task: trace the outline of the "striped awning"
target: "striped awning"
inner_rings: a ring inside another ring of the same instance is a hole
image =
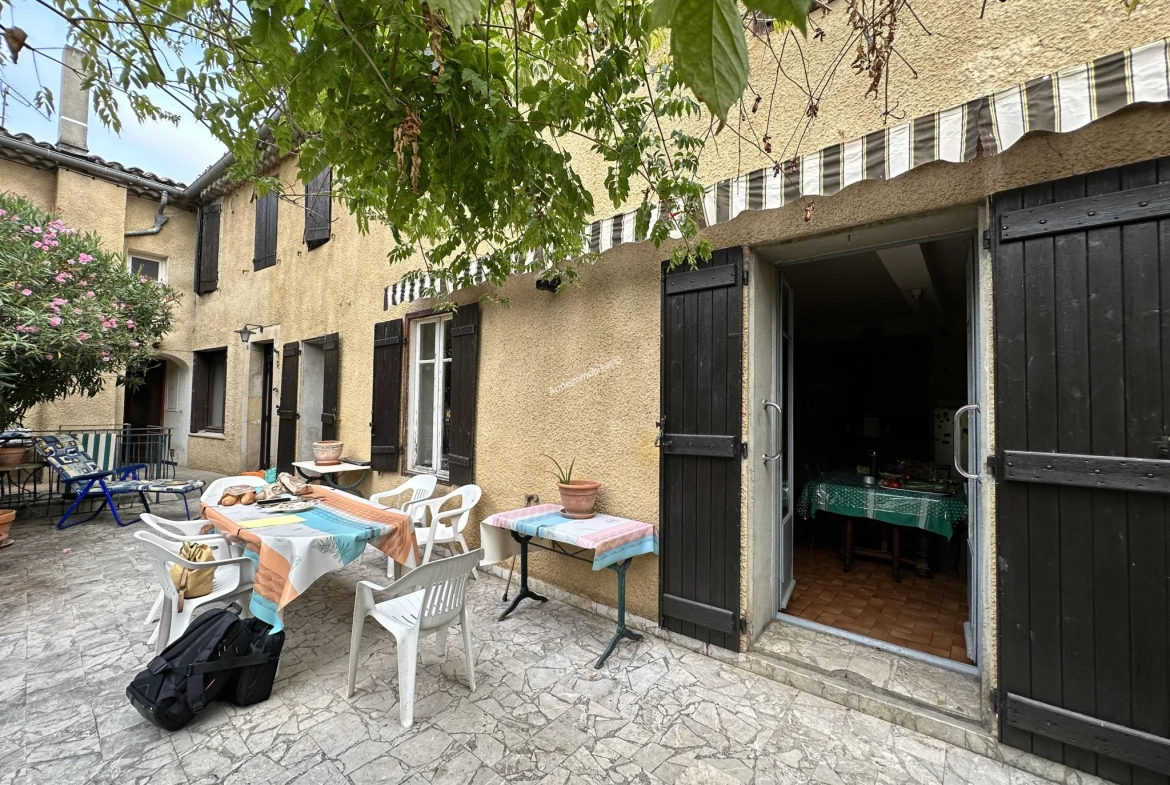
[[[903,123],[872,131],[864,136],[716,183],[706,188],[702,218],[707,225],[729,222],[745,210],[765,210],[781,207],[806,197],[831,195],[859,181],[891,179],[933,161],[967,162],[979,155],[993,155],[1008,149],[1029,131],[1069,132],[1134,103],[1170,101],[1170,39],[1163,39],[1141,47],[1116,53]],[[385,288],[385,308],[484,282],[483,269],[475,262],[469,274],[453,282],[426,275],[414,280],[402,280]],[[585,233],[583,251],[602,253],[618,245],[645,240],[635,236],[635,214],[630,211],[592,222]],[[516,267],[519,274],[539,270],[541,260],[531,255]]]

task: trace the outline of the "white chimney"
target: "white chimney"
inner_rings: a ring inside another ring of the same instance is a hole
[[[63,53],[62,81],[60,93],[58,97],[59,119],[59,146],[67,150],[84,154],[88,152],[87,140],[89,105],[89,89],[83,87],[84,76],[82,72],[82,52],[71,46],[66,46]]]

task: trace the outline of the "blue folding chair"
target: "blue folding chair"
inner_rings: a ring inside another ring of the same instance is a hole
[[[134,493],[139,496],[146,512],[150,511],[146,493],[169,493],[182,495],[188,521],[191,517],[186,493],[204,488],[204,481],[198,480],[157,482],[138,478],[138,471],[147,469],[146,464],[134,464],[107,470],[101,469],[81,446],[76,437],[67,434],[38,436],[34,440],[35,448],[59,476],[66,488],[77,496],[56,525],[59,530],[92,520],[109,506],[116,523],[120,526],[130,525],[138,520],[123,521],[119,515],[114,496]],[[84,500],[103,495],[103,501],[97,511],[85,519],[67,522]]]

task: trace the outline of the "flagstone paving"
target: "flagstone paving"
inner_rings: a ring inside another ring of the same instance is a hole
[[[436,656],[432,639],[422,642],[414,727],[399,725],[394,638],[373,623],[365,627],[356,695],[346,697],[347,654],[355,585],[359,578],[385,582],[385,556],[371,551],[342,571],[323,578],[286,610],[287,640],[274,694],[267,702],[242,709],[215,702],[183,730],[168,734],[146,723],[128,704],[123,693],[129,680],[153,655],[144,618],[156,590],[148,567],[134,547],[133,528],[119,529],[103,518],[60,533],[43,520],[14,525],[16,545],[0,552],[0,785],[51,783],[226,783],[311,785],[386,783],[421,785],[525,783],[613,783],[733,785],[780,783],[912,783],[1022,785],[1045,782],[1027,773],[647,636],[641,643],[624,642],[599,672],[591,664],[612,633],[612,622],[556,601],[526,607],[498,623],[504,581],[489,576],[469,585],[479,689],[469,692],[458,635],[452,636],[447,661]]]

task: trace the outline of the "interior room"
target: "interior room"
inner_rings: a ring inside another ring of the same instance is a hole
[[[792,450],[796,518],[791,558],[795,584],[784,612],[792,616],[903,648],[970,665],[963,627],[968,618],[966,484],[954,465],[953,414],[968,402],[967,272],[972,239],[964,236],[786,265],[781,269],[793,293]],[[959,450],[965,456],[965,435],[960,433]]]

